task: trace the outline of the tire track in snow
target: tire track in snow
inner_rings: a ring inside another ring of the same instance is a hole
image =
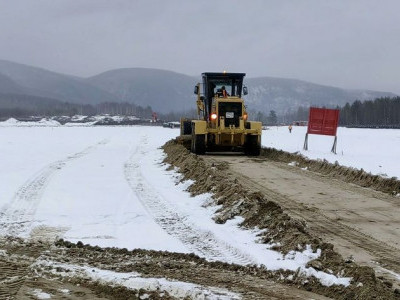
[[[18,190],[14,195],[10,203],[4,205],[0,213],[0,235],[6,235],[27,237],[28,232],[31,226],[38,205],[45,190],[53,175],[65,167],[68,163],[88,154],[99,146],[107,144],[110,140],[103,140],[95,144],[90,146],[81,151],[69,156],[64,159],[53,162],[42,169],[35,175],[27,180]]]
[[[168,203],[151,185],[147,183],[141,171],[141,166],[140,162],[146,153],[146,149],[142,146],[147,144],[147,137],[144,135],[138,145],[124,166],[125,177],[129,185],[142,204],[153,217],[156,223],[169,234],[176,237],[192,251],[196,254],[205,258],[210,261],[220,261],[244,265],[251,264],[256,264],[256,262],[250,255],[246,254],[224,241],[220,240],[210,231],[201,229],[190,223],[187,218]]]

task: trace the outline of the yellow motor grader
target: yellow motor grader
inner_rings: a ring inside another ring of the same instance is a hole
[[[181,119],[181,139],[190,140],[190,149],[193,153],[200,154],[205,154],[205,152],[226,151],[243,151],[246,155],[256,156],[260,155],[261,143],[262,126],[261,122],[248,121],[248,117],[242,96],[247,94],[247,87],[243,85],[243,80],[245,73],[223,73],[208,72],[202,74],[202,83],[198,83],[195,87],[194,92],[197,96],[197,106],[198,118],[193,120],[185,118]]]

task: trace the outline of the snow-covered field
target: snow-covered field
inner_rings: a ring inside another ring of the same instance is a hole
[[[150,248],[159,250],[188,251],[183,245],[163,231],[152,219],[138,200],[128,181],[142,178],[127,179],[127,171],[131,156],[143,149],[148,152],[138,160],[143,168],[149,163],[161,158],[161,150],[156,149],[172,137],[176,136],[176,131],[147,127],[17,127],[0,128],[2,137],[0,169],[0,184],[1,196],[0,205],[4,205],[10,222],[15,222],[18,217],[24,226],[20,228],[3,226],[1,231],[27,237],[32,228],[43,226],[54,227],[69,239],[104,246],[118,246],[130,248]],[[160,174],[154,174],[153,178],[157,179]]]
[[[313,135],[309,135],[308,140],[308,149],[306,152],[303,148],[307,127],[303,126],[294,126],[291,134],[286,126],[284,127],[271,127],[263,131],[263,146],[274,148],[292,153],[297,152],[312,159],[325,159],[333,163],[336,161],[341,165],[362,169],[375,175],[380,175],[384,177],[395,177],[400,178],[400,129],[365,129],[345,128],[339,127],[337,134],[337,155],[330,152],[335,138],[331,136]]]
[[[79,241],[93,245],[164,250],[187,253],[193,252],[211,261],[217,260],[242,264],[263,264],[270,270],[283,269],[295,270],[300,267],[306,275],[316,275],[325,285],[350,283],[348,278],[340,278],[305,267],[307,262],[319,256],[319,252],[315,253],[308,249],[300,253],[294,252],[284,256],[280,253],[270,250],[268,245],[257,243],[256,232],[246,231],[237,227],[241,220],[237,218],[225,224],[217,224],[211,219],[217,207],[205,207],[212,197],[206,194],[192,198],[185,190],[190,182],[177,184],[180,174],[174,171],[167,171],[167,166],[162,163],[164,153],[159,147],[180,133],[178,129],[145,126],[113,127],[19,126],[0,126],[1,143],[0,178],[0,234],[34,238],[53,238],[57,236],[75,242]]]

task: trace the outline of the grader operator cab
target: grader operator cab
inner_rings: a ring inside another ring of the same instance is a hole
[[[243,151],[248,155],[258,156],[260,154],[262,126],[261,122],[248,121],[248,115],[241,95],[247,95],[247,87],[243,86],[243,79],[246,73],[212,73],[208,72],[202,74],[202,83],[198,83],[195,87],[194,93],[197,95],[197,104],[198,120],[181,119],[181,137],[190,140],[190,149],[193,153],[202,154],[206,152],[223,151]]]

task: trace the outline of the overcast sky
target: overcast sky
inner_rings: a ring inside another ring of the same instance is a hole
[[[269,76],[299,79],[338,87],[372,89],[400,93],[400,0],[186,0],[0,0],[0,58],[79,76],[91,76],[111,69],[131,67],[141,67],[165,69],[196,76],[205,71],[218,71],[245,72],[250,77]]]

